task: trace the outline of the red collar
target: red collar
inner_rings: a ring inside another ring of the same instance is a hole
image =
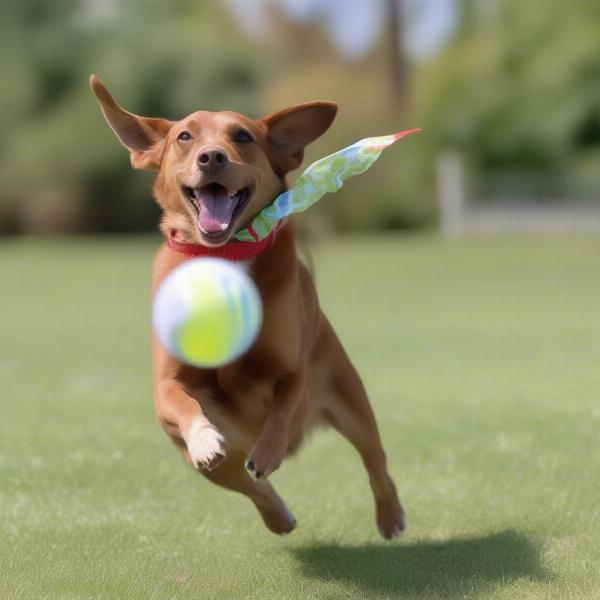
[[[175,230],[170,230],[167,240],[168,247],[173,251],[193,257],[216,257],[235,262],[249,260],[257,256],[271,247],[275,240],[276,228],[267,237],[262,240],[254,242],[245,242],[233,241],[219,247],[209,247],[199,244],[195,244],[180,242],[174,238]]]

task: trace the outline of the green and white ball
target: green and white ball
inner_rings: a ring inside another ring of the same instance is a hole
[[[197,258],[185,262],[170,273],[161,284],[154,298],[153,319],[154,329],[161,343],[174,356],[186,363],[203,368],[219,367],[237,359],[250,347],[259,332],[262,321],[262,303],[255,285],[243,269],[225,260],[216,258]]]

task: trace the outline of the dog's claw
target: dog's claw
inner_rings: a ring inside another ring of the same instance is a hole
[[[275,471],[280,467],[285,455],[286,449],[286,439],[276,436],[267,436],[263,434],[257,441],[246,459],[246,468],[254,479],[266,479]]]
[[[264,474],[264,472],[257,469],[253,461],[249,460],[247,460],[245,464],[245,467],[249,473],[253,478],[258,479],[262,478]]]

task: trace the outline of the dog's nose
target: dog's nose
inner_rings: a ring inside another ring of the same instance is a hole
[[[228,161],[228,157],[222,149],[218,148],[208,150],[204,150],[199,154],[197,159],[198,165],[201,170],[212,170],[224,166]]]

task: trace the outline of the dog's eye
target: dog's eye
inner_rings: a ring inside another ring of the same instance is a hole
[[[244,143],[249,143],[254,141],[254,140],[251,134],[247,131],[243,129],[240,129],[235,132],[233,137],[235,142]]]
[[[177,139],[180,141],[188,141],[192,138],[191,134],[187,131],[181,131],[177,137]]]

